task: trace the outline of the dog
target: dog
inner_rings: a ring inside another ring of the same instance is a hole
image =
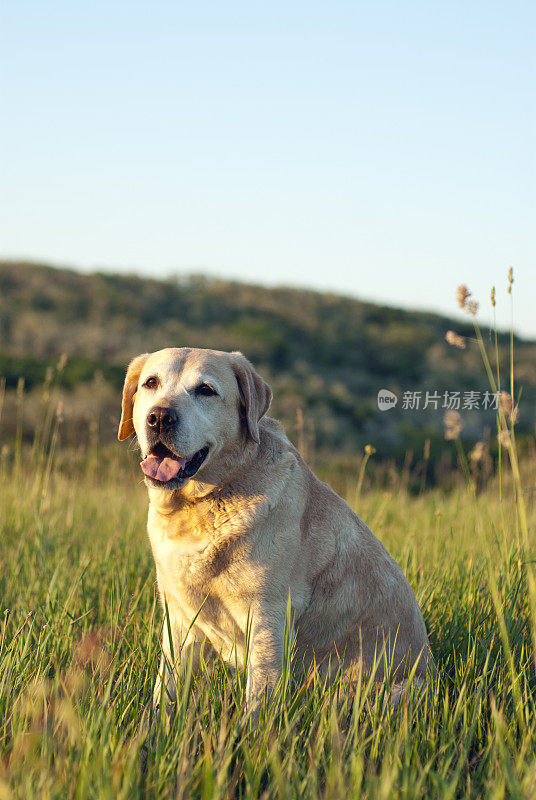
[[[385,676],[384,663],[389,661],[395,681],[393,696],[402,692],[409,670],[422,682],[431,656],[425,624],[412,589],[396,562],[348,504],[312,473],[277,421],[266,415],[272,399],[271,389],[242,353],[190,348],[169,348],[138,356],[128,365],[123,392],[119,441],[136,434],[142,456],[141,466],[149,496],[148,532],[156,566],[158,590],[165,613],[161,666],[154,692],[155,706],[165,695],[170,703],[176,699],[177,673],[189,659],[197,670],[202,656],[213,650],[233,665],[243,665],[248,644],[246,696],[249,709],[259,709],[264,690],[273,691],[282,673],[287,603],[290,599],[295,661],[331,679],[342,664],[382,680]]]

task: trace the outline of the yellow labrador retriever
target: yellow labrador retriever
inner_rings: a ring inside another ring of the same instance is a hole
[[[195,666],[202,645],[207,643],[232,664],[243,662],[246,630],[250,624],[250,649],[247,667],[247,694],[249,706],[255,709],[266,685],[272,689],[281,673],[287,601],[290,593],[297,659],[306,665],[316,663],[323,674],[330,676],[343,656],[344,663],[383,675],[382,648],[389,650],[399,687],[406,671],[415,665],[417,676],[424,677],[429,653],[427,633],[416,599],[400,568],[362,520],[328,486],[317,479],[288,440],[280,423],[266,416],[273,395],[269,387],[242,354],[187,348],[171,348],[136,357],[129,365],[124,386],[119,440],[136,433],[143,458],[141,464],[149,494],[148,530],[155,561],[160,598],[168,609],[172,641],[164,624],[162,664],[154,699],[158,705],[163,687],[171,699],[175,691],[171,652],[184,655],[188,647]]]

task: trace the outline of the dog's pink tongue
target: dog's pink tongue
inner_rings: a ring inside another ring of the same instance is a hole
[[[151,453],[139,464],[146,475],[161,482],[167,482],[177,475],[180,470],[185,466],[187,459],[179,456],[159,456]]]

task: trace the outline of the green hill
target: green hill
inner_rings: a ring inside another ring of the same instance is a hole
[[[68,355],[60,380],[64,388],[65,438],[82,437],[94,407],[102,410],[99,422],[101,437],[112,437],[118,413],[117,402],[127,361],[140,352],[171,346],[211,347],[224,350],[239,349],[249,357],[274,388],[273,414],[283,420],[292,439],[299,436],[318,452],[354,453],[371,442],[380,454],[399,457],[409,448],[417,451],[429,437],[436,452],[442,448],[443,392],[483,392],[489,388],[476,343],[469,342],[466,350],[455,349],[445,342],[445,332],[451,328],[468,337],[474,336],[470,319],[465,326],[434,314],[405,311],[339,296],[288,288],[273,289],[199,277],[153,280],[132,275],[90,274],[26,263],[0,262],[0,374],[6,377],[9,399],[21,375],[30,394],[26,415],[32,415],[32,390],[36,396],[50,366],[56,365],[61,354]],[[536,394],[536,344],[516,339],[516,392],[522,390],[519,431],[534,431]],[[476,440],[494,426],[494,412],[462,410],[465,437]],[[404,391],[422,391],[437,392],[441,398],[438,407],[411,411],[401,407]],[[377,394],[383,387],[396,393],[400,401],[392,411],[378,411]],[[504,377],[508,372],[508,335],[499,335]],[[5,410],[1,431],[8,436],[14,424]],[[298,408],[302,410],[304,423],[297,426]]]

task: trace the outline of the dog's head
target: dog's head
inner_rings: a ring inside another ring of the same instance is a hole
[[[169,348],[157,352],[138,356],[129,364],[123,390],[122,413],[118,435],[121,441],[136,432],[143,458],[141,465],[148,486],[171,490],[183,489],[192,478],[215,487],[223,483],[233,460],[240,457],[247,445],[259,442],[259,421],[269,408],[272,395],[270,388],[243,355],[212,350],[184,348]]]

